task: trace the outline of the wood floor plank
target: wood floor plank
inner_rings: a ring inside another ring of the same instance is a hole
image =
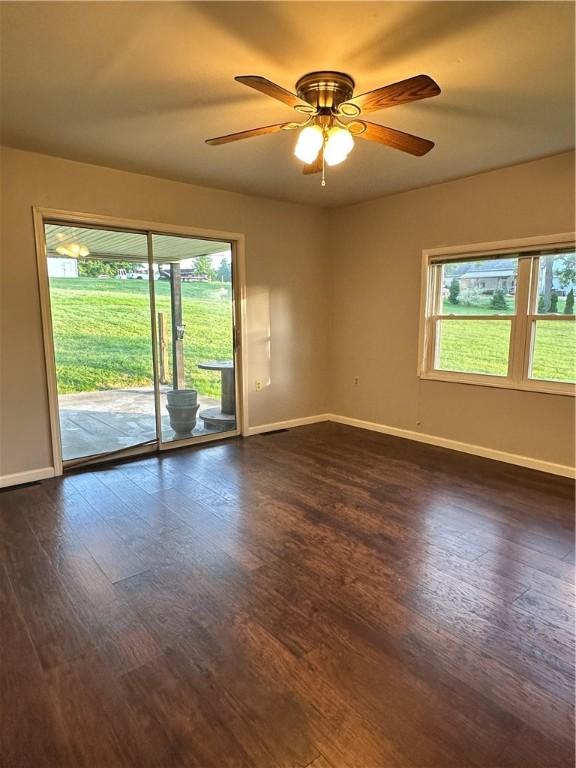
[[[130,577],[147,569],[149,565],[138,556],[137,552],[130,548],[112,528],[109,522],[102,518],[95,507],[88,502],[81,493],[77,493],[70,499],[66,499],[62,504],[65,515],[65,534],[69,539],[81,542],[90,552],[100,567],[111,581],[115,581]]]
[[[522,768],[528,764],[533,768],[566,768],[575,763],[574,747],[569,745],[560,745],[556,742],[550,740],[537,731],[524,725],[506,744],[503,750],[497,757],[497,768]]]
[[[121,697],[119,685],[112,672],[94,655],[87,655],[68,664],[51,670],[47,676],[47,681],[61,718],[65,725],[68,740],[73,757],[73,765],[79,768],[112,767],[139,765],[145,768],[159,765],[157,757],[140,733],[134,716],[127,702]]]
[[[199,500],[189,498],[185,492],[175,488],[169,488],[155,493],[151,502],[168,508],[181,523],[185,523],[208,542],[213,541],[231,557],[250,570],[261,566],[265,562],[254,551],[248,542],[242,542],[234,526],[211,512],[210,507]]]
[[[574,605],[566,601],[559,600],[545,594],[541,593],[534,589],[529,589],[514,601],[514,605],[531,614],[538,617],[555,626],[563,629],[568,633],[572,633],[574,629]]]
[[[65,665],[71,661],[81,657],[92,648],[92,639],[79,622],[70,600],[46,556],[23,558],[15,564],[7,564],[7,571],[23,617],[42,665],[46,670]]]
[[[529,589],[533,589],[540,593],[561,601],[567,606],[574,605],[575,589],[574,583],[548,575],[525,564],[515,562],[511,564],[509,560],[495,558],[489,562],[487,557],[480,558],[471,563],[465,562],[459,557],[447,556],[435,563],[435,567],[440,571],[448,573],[472,585],[480,588],[489,595],[496,595],[505,602],[512,602]]]
[[[486,560],[492,560],[497,552],[500,557],[512,563],[517,562],[527,565],[541,572],[565,581],[569,584],[573,584],[573,567],[558,557],[542,553],[514,542],[503,541],[500,537],[485,533],[477,535],[469,534],[462,538],[473,538],[476,543],[485,545],[488,551],[481,556]]]
[[[566,479],[336,424],[319,424],[243,440],[230,440],[80,472],[0,493],[0,639],[3,652],[0,733],[6,768],[306,768],[574,768],[574,486]]]
[[[502,617],[495,611],[478,610],[473,596],[466,594],[467,590],[442,592],[423,586],[408,594],[403,602],[412,609],[432,620],[452,635],[458,637],[481,653],[488,654],[505,664],[519,675],[537,683],[540,688],[570,704],[573,699],[574,676],[572,664],[568,659],[572,652],[563,654],[556,641],[555,632],[543,622],[531,627],[530,618],[526,623],[521,616]],[[528,625],[532,631],[530,642],[526,644],[524,631]]]
[[[572,550],[566,555],[562,558],[563,560],[572,564],[573,566],[575,563],[575,557],[576,553],[573,547]]]
[[[310,763],[304,768],[334,768],[333,764],[329,763],[327,759],[322,755],[321,755]]]
[[[137,482],[133,482],[129,474],[125,472],[123,467],[115,469],[109,469],[94,474],[97,481],[105,486],[108,493],[112,491],[118,498],[130,510],[130,514],[135,514],[157,533],[161,534],[165,530],[182,527],[182,520],[164,505],[158,504],[156,499],[152,498]]]
[[[34,506],[30,496],[35,492],[34,487],[30,487],[24,494],[21,489],[0,493],[0,558],[3,562],[16,564],[23,558],[41,556],[42,552],[41,546],[30,525],[28,519],[29,512]]]
[[[178,683],[172,677],[169,671],[162,666],[163,656],[158,658],[122,676],[120,681],[124,696],[129,703],[141,731],[146,733],[146,741],[152,750],[162,756],[164,765],[177,765],[183,768],[199,768],[205,758],[204,744],[200,743],[197,749],[191,749],[190,745],[195,742],[194,728],[199,718],[195,696],[188,696],[185,690],[174,690]]]
[[[499,679],[497,684],[504,687],[497,699],[481,693],[484,677],[481,664],[476,671],[466,662],[456,660],[452,655],[458,646],[451,635],[408,611],[402,604],[384,601],[383,597],[356,584],[349,584],[342,590],[322,573],[308,574],[301,569],[288,572],[281,571],[277,574],[276,589],[288,599],[305,593],[311,608],[311,620],[316,621],[324,628],[330,648],[345,648],[371,661],[373,680],[377,680],[378,668],[390,658],[402,670],[411,670],[403,679],[403,686],[407,686],[412,674],[429,688],[412,695],[413,706],[410,712],[411,723],[422,700],[426,702],[424,713],[428,712],[428,720],[441,719],[435,730],[439,738],[443,730],[443,721],[463,739],[468,751],[484,756],[478,763],[483,766],[522,723],[523,702],[516,702],[514,687],[506,686],[506,678]],[[461,653],[464,659],[469,651],[468,643],[463,643]],[[565,715],[570,716],[570,706],[565,703],[561,708]],[[471,651],[471,660],[484,657]],[[411,626],[408,634],[398,627]],[[432,656],[437,658],[435,665],[430,663]],[[376,691],[382,690],[382,686],[375,686]],[[487,665],[495,662],[487,658]],[[341,673],[338,666],[334,674]],[[507,677],[511,673],[504,667]],[[453,734],[452,741],[458,743]]]
[[[24,766],[47,768],[54,766],[72,766],[72,759],[65,733],[50,696],[35,649],[24,621],[4,567],[0,565],[0,643],[2,662],[0,666],[0,710],[2,714],[0,722],[0,762],[8,768]]]
[[[569,694],[572,676],[567,665],[573,657],[572,651],[566,651],[567,660],[554,667],[554,656],[546,656],[548,666],[539,670],[548,677],[553,674],[560,676],[549,683],[555,687],[548,694],[533,682],[531,672],[526,668],[526,676],[516,676],[508,666],[498,659],[501,649],[496,637],[493,646],[493,656],[487,656],[469,642],[472,638],[438,624],[433,616],[420,618],[401,603],[392,600],[372,585],[365,582],[332,580],[332,567],[318,560],[309,576],[304,578],[295,594],[310,594],[317,584],[321,585],[322,594],[336,596],[336,603],[343,612],[357,616],[364,626],[364,634],[388,649],[392,647],[401,658],[413,664],[426,658],[426,665],[420,673],[435,673],[437,682],[455,676],[478,693],[491,699],[499,708],[512,714],[515,718],[531,723],[535,728],[544,727],[565,738],[571,727],[573,708],[566,698]],[[298,583],[299,573],[292,572],[289,577],[285,572],[279,576],[278,589],[284,589],[291,578]],[[493,690],[489,686],[495,675],[498,686]],[[401,629],[409,625],[411,630],[408,635]],[[429,659],[434,659],[434,664],[428,666]],[[471,614],[466,620],[470,621],[475,617]],[[540,701],[540,706],[535,708],[535,701]]]
[[[243,739],[253,748],[253,756],[245,750],[242,737],[249,736],[248,724],[244,722],[234,723],[231,711],[226,705],[226,697],[206,680],[206,675],[202,669],[191,669],[187,657],[172,649],[168,649],[162,654],[136,670],[123,676],[122,682],[132,708],[137,714],[141,727],[145,728],[149,739],[155,743],[155,750],[163,756],[163,765],[192,766],[199,768],[217,768],[223,766],[250,768],[253,757],[270,761],[270,756],[260,749],[257,740]],[[236,731],[240,732],[241,739],[236,738]],[[191,743],[196,747],[190,750]]]
[[[319,749],[337,765],[346,768],[355,768],[361,764],[390,766],[394,768],[416,768],[411,762],[356,713],[353,703],[349,704],[340,692],[332,688],[320,678],[310,679],[305,662],[297,659],[264,629],[245,616],[238,616],[231,626],[231,633],[216,635],[198,627],[184,645],[187,653],[200,655],[200,663],[208,664],[217,683],[230,692],[248,719],[256,725],[277,761],[288,761],[288,766],[306,765]],[[275,723],[271,730],[267,729],[265,722]]]

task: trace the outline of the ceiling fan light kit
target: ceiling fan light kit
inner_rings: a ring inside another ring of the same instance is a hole
[[[355,135],[417,156],[423,156],[433,148],[434,143],[422,138],[357,118],[364,112],[374,111],[435,96],[442,92],[434,80],[427,75],[419,75],[354,97],[355,81],[347,74],[334,71],[309,72],[298,80],[293,93],[260,76],[237,76],[236,80],[295,109],[299,113],[308,117],[304,122],[286,122],[226,135],[206,140],[209,145],[218,145],[256,136],[281,131],[300,130],[294,152],[295,156],[304,163],[303,174],[322,172],[322,186],[325,186],[325,165],[334,166],[344,161],[353,148]]]
[[[90,251],[86,245],[73,242],[66,244],[60,245],[56,248],[56,252],[63,257],[72,258],[86,258],[90,253]]]

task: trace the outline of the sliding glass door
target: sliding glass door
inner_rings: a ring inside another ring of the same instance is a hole
[[[148,259],[146,234],[48,224],[45,228],[54,351],[56,364],[62,457],[66,463],[97,455],[110,454],[156,441],[156,426],[150,319],[150,295],[145,270]]]
[[[154,233],[151,237],[152,261],[156,279],[154,285],[157,332],[157,357],[161,442],[167,443],[192,437],[234,431],[236,426],[234,342],[234,312],[232,282],[232,253],[230,243]]]
[[[236,432],[236,390],[234,334],[234,297],[232,279],[232,251],[230,243],[140,231],[98,228],[51,221],[44,226],[57,389],[61,450],[64,465],[79,464],[89,460],[166,447],[177,442],[209,439]]]

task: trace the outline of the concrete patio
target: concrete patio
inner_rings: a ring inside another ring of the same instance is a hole
[[[64,461],[120,450],[156,440],[156,431],[153,387],[146,387],[59,395],[60,422],[63,457]],[[162,439],[166,443],[175,439],[175,434],[170,425],[166,405],[166,392],[170,387],[161,387]],[[197,424],[192,434],[194,437],[226,431],[225,429],[206,428],[202,419],[198,417]],[[208,408],[219,407],[219,399],[198,395],[199,413]]]

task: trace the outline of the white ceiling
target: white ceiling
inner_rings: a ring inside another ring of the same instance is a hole
[[[568,150],[574,145],[574,4],[570,2],[89,2],[1,2],[2,25],[2,142],[8,145],[119,168],[231,190],[325,206],[347,204]],[[420,73],[430,74],[444,91],[439,97],[371,114],[371,120],[435,140],[437,146],[422,159],[358,139],[346,163],[330,170],[326,187],[321,189],[319,176],[304,177],[292,153],[296,134],[284,132],[217,147],[204,145],[205,138],[295,118],[291,109],[232,80],[236,74],[260,74],[290,89],[304,72],[325,68],[350,72],[361,92]]]

